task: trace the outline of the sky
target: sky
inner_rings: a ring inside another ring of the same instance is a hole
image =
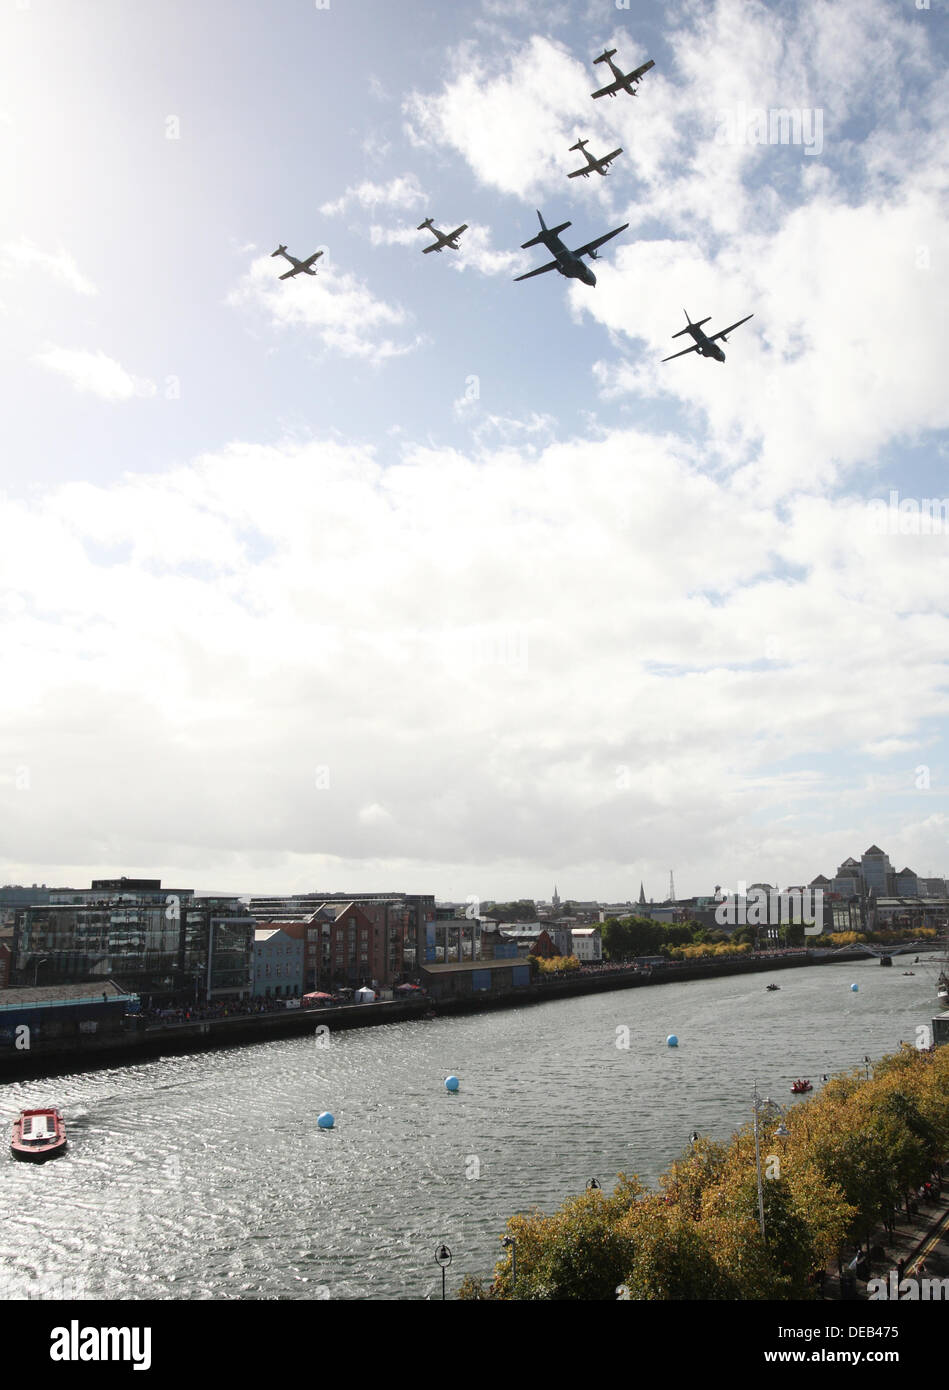
[[[949,524],[945,334],[949,301],[947,0],[628,0],[478,0],[450,6],[411,0],[139,0],[4,0],[0,20],[0,602],[0,881],[76,886],[121,873],[219,892],[408,891],[448,898],[636,898],[711,892],[715,884],[805,882],[875,843],[922,875],[949,873],[947,724]],[[549,256],[520,246],[538,231],[537,209],[573,248],[629,222],[599,253],[595,288],[552,273],[513,283]],[[725,363],[692,355],[670,362],[686,312],[712,332],[754,314],[725,344]],[[654,59],[635,96],[590,99],[610,75],[592,61],[609,46],[624,71]],[[623,147],[606,177],[568,179],[582,137],[596,156]],[[459,250],[422,255],[425,216],[445,231],[467,222]],[[317,275],[282,280],[278,243],[300,258],[322,248]]]

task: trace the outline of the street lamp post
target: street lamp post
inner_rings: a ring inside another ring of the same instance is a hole
[[[757,1081],[754,1083],[754,1133],[758,1204],[760,1233],[763,1241],[765,1237],[765,1224],[763,1187],[760,1158],[759,1127],[759,1112],[760,1100],[758,1094]]]
[[[516,1264],[516,1238],[508,1236],[502,1240],[502,1247],[507,1248],[511,1248],[512,1256],[512,1293],[516,1288],[516,1279],[517,1275]]]
[[[436,1251],[435,1256],[435,1262],[441,1267],[442,1275],[442,1301],[446,1300],[446,1273],[447,1267],[452,1263],[452,1255],[450,1249],[443,1242]]]
[[[35,962],[34,967],[34,989],[37,985],[38,969],[43,965],[49,962],[49,958],[43,958]]]
[[[785,1109],[769,1098],[759,1098],[757,1084],[755,1080],[754,1089],[754,1129],[757,1187],[760,1233],[764,1241],[766,1233],[765,1224],[763,1184],[760,1157],[759,1122],[759,1111],[777,1110],[783,1119],[774,1134],[779,1138],[788,1138],[790,1133],[784,1123]]]

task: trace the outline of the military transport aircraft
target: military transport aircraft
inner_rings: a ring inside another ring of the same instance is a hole
[[[288,254],[286,245],[280,245],[271,255],[272,257],[281,256],[291,264],[292,269],[278,277],[282,280],[293,277],[302,272],[314,276],[317,272],[312,267],[314,262],[323,254],[322,250],[318,250],[305,260],[301,261]]]
[[[420,224],[417,230],[429,230],[436,236],[437,241],[422,249],[424,254],[434,251],[440,252],[446,247],[455,250],[459,249],[457,239],[463,231],[467,229],[468,224],[463,224],[450,233],[443,233],[434,227],[433,220],[430,216]]]
[[[620,89],[636,97],[634,84],[638,83],[646,72],[654,66],[654,60],[649,60],[644,64],[625,75],[611,60],[617,50],[604,50],[604,53],[594,60],[595,63],[607,62],[615,80],[601,89],[591,94],[594,99],[607,95],[615,96]]]
[[[580,176],[587,178],[593,170],[604,177],[608,172],[608,166],[617,156],[623,152],[622,148],[618,148],[610,153],[598,159],[594,158],[585,148],[588,143],[586,139],[580,139],[574,146],[570,147],[571,151],[581,151],[587,162],[586,166],[568,174],[567,178],[574,178]]]
[[[689,319],[688,312],[684,310],[688,326],[672,336],[677,337],[689,332],[695,341],[692,346],[661,360],[665,362],[692,352],[696,352],[705,357],[711,357],[721,362],[725,361],[725,355],[721,348],[716,345],[716,339],[728,340],[726,335],[755,315],[750,314],[741,320],[710,336],[703,333],[701,325],[709,321],[709,316],[693,324]]]
[[[522,245],[522,250],[542,243],[555,256],[554,260],[536,269],[515,278],[515,282],[527,279],[554,269],[566,277],[579,279],[591,286],[595,286],[596,278],[591,269],[583,263],[582,256],[589,255],[591,259],[597,259],[597,248],[628,227],[627,223],[573,251],[566,249],[558,234],[573,224],[567,222],[548,230],[539,211],[537,211],[542,231]]]

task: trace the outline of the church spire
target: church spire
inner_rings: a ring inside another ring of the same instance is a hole
[[[640,893],[638,903],[640,905],[646,905],[646,900],[644,890],[643,882],[641,880]]]

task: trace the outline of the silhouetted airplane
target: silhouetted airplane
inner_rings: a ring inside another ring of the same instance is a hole
[[[625,91],[634,96],[638,95],[633,86],[640,81],[645,73],[655,65],[652,59],[625,75],[611,60],[617,50],[605,50],[604,53],[594,60],[595,63],[607,62],[615,80],[601,89],[591,94],[594,99],[607,95],[614,96],[621,90]]]
[[[586,166],[568,174],[567,178],[574,178],[580,176],[587,178],[593,170],[604,177],[608,172],[608,165],[623,151],[621,147],[598,159],[594,158],[585,148],[588,143],[586,139],[580,139],[574,146],[570,147],[571,151],[575,150],[581,151],[587,162]]]
[[[590,268],[584,264],[581,258],[585,255],[597,260],[596,248],[629,227],[627,223],[571,252],[563,243],[558,234],[573,224],[568,222],[551,229],[547,228],[539,211],[538,216],[542,230],[534,237],[522,245],[522,250],[541,243],[555,256],[555,260],[521,276],[515,277],[515,282],[528,279],[554,269],[568,278],[577,278],[594,287],[597,279]]]
[[[457,239],[463,231],[467,229],[467,224],[463,224],[450,233],[443,233],[434,227],[433,220],[429,217],[416,229],[421,230],[428,229],[438,238],[433,244],[422,249],[424,254],[434,251],[441,252],[446,246],[450,249],[459,250]]]
[[[287,253],[286,245],[280,245],[271,255],[272,257],[281,256],[291,264],[292,269],[280,276],[281,280],[293,277],[300,273],[314,275],[318,272],[312,268],[314,262],[323,254],[322,249],[316,252],[302,262]]]
[[[695,341],[692,346],[661,360],[665,362],[695,351],[706,357],[711,357],[721,362],[726,361],[724,352],[716,344],[716,339],[728,340],[726,335],[755,315],[751,314],[715,334],[708,336],[702,331],[701,325],[709,321],[710,316],[693,324],[690,320],[686,309],[684,311],[687,321],[687,327],[672,335],[675,338],[689,332]]]

